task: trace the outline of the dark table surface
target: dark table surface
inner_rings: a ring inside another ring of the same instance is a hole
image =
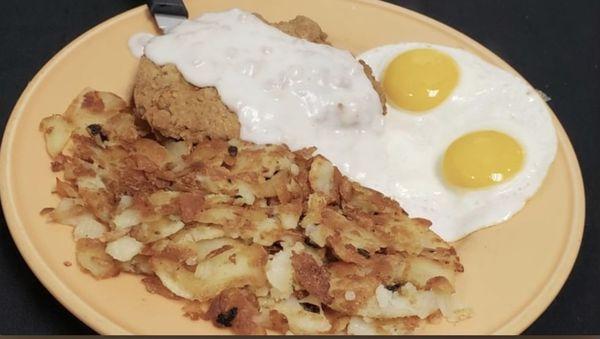
[[[568,133],[578,156],[584,177],[587,201],[586,223],[582,246],[572,273],[558,296],[543,314],[525,333],[530,334],[585,334],[600,333],[600,246],[600,207],[600,152],[598,148],[600,141],[600,1],[527,0],[397,0],[389,1],[422,13],[458,29],[483,44],[508,62],[536,87],[548,94],[552,99],[549,103]],[[27,83],[46,62],[65,45],[93,26],[119,13],[144,3],[144,0],[3,0],[0,19],[0,127],[2,132],[11,110]],[[95,333],[59,304],[36,279],[19,254],[2,219],[0,229],[0,334],[88,334]]]

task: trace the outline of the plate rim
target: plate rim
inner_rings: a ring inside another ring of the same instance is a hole
[[[15,207],[12,194],[10,190],[11,172],[8,166],[11,157],[16,123],[20,118],[24,107],[34,91],[44,77],[63,57],[80,44],[111,25],[136,15],[145,10],[146,5],[141,5],[105,20],[80,35],[54,55],[34,76],[20,96],[8,119],[0,148],[0,198],[6,222],[12,237],[21,255],[42,285],[71,313],[88,326],[100,334],[133,334],[86,303],[73,291],[67,287],[57,275],[47,266],[24,229],[20,227],[22,223]],[[575,263],[581,244],[585,226],[585,191],[579,163],[570,139],[551,108],[546,105],[552,115],[558,135],[563,134],[564,140],[560,145],[565,155],[569,174],[574,179],[572,213],[569,233],[565,249],[557,265],[544,286],[519,313],[491,334],[520,334],[539,317],[555,298],[567,280]],[[376,0],[343,0],[380,8],[417,19],[419,22],[447,32],[471,47],[493,58],[495,62],[510,70],[522,78],[520,74],[505,61],[480,43],[461,32],[428,16],[400,6]]]

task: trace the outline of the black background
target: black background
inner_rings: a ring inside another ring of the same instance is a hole
[[[536,87],[542,90],[552,98],[550,103],[570,137],[579,159],[585,182],[587,205],[586,227],[581,250],[574,268],[566,284],[556,299],[544,313],[525,333],[530,334],[583,334],[600,333],[600,247],[597,243],[600,238],[600,194],[598,137],[600,121],[600,1],[529,0],[397,0],[391,2],[415,10],[449,25],[472,37],[506,60]],[[2,132],[11,110],[27,83],[50,58],[68,43],[93,26],[119,13],[144,3],[140,0],[1,0],[0,5],[0,126]],[[36,279],[19,254],[2,219],[0,227],[0,334],[89,334],[93,332],[57,302]]]

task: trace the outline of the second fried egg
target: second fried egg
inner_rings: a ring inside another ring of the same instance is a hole
[[[411,217],[421,217],[431,220],[433,230],[447,241],[454,241],[480,228],[502,222],[516,213],[539,188],[556,153],[556,135],[548,108],[533,88],[520,78],[494,66],[466,51],[447,47],[422,43],[404,43],[379,47],[357,56],[370,65],[376,78],[381,82],[388,100],[388,113],[385,118],[381,157],[385,158],[380,175],[369,175],[359,178],[360,182],[398,200]]]

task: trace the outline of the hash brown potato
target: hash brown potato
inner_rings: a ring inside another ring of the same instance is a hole
[[[213,139],[195,143],[155,137],[122,99],[111,93],[85,90],[63,114],[46,117],[40,124],[52,162],[52,170],[58,174],[55,191],[62,200],[47,215],[51,221],[73,226],[77,262],[82,269],[98,279],[105,279],[124,273],[140,275],[148,291],[181,301],[184,314],[192,319],[203,319],[239,334],[263,334],[269,331],[298,334],[366,333],[402,334],[443,315],[448,321],[458,321],[470,315],[454,298],[455,276],[464,270],[455,250],[431,231],[426,220],[409,218],[395,201],[349,180],[325,158],[314,154],[315,148],[292,152],[284,145],[258,145],[237,139]]]

